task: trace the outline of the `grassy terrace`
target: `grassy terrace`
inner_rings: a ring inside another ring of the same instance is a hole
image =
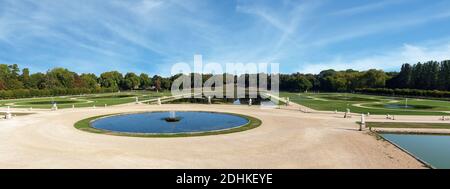
[[[450,102],[448,101],[425,99],[408,99],[406,107],[406,99],[404,98],[357,94],[343,93],[321,93],[317,94],[309,93],[297,93],[281,92],[280,97],[289,97],[291,101],[308,107],[317,110],[332,111],[337,110],[343,113],[348,107],[352,112],[359,113],[381,114],[404,115],[449,115],[450,109]]]
[[[261,125],[261,120],[250,116],[238,114],[228,113],[229,114],[237,115],[245,118],[249,120],[249,122],[242,126],[235,128],[225,130],[194,133],[167,134],[160,134],[130,133],[112,132],[104,130],[93,128],[90,123],[94,120],[107,116],[118,115],[118,114],[107,115],[97,116],[81,120],[75,123],[74,127],[80,130],[89,132],[93,133],[113,135],[119,136],[142,137],[185,137],[202,136],[213,135],[226,134],[245,131],[255,128]]]
[[[433,129],[450,129],[450,124],[446,123],[412,123],[386,122],[367,122],[366,125],[371,128],[414,128]]]
[[[99,107],[104,106],[106,103],[108,106],[134,102],[136,97],[138,97],[139,101],[146,100],[154,99],[158,97],[171,96],[170,91],[164,91],[159,93],[152,91],[135,91],[131,92],[111,93],[100,94],[82,95],[83,96],[78,95],[59,97],[28,98],[24,99],[0,100],[0,106],[8,106],[19,108],[39,108],[48,109],[52,107],[52,103],[56,102],[59,108],[71,108],[73,104],[76,107],[91,107],[95,105]]]

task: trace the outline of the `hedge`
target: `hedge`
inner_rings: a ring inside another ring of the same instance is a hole
[[[64,88],[56,88],[52,89],[26,89],[4,90],[0,90],[0,99],[15,99],[20,98],[41,97],[53,96],[74,95],[86,94],[105,93],[114,92],[118,91],[116,89],[108,88],[97,88],[93,89],[83,88],[72,88],[68,89]]]
[[[450,91],[429,90],[409,89],[399,89],[379,88],[360,88],[362,89],[357,89],[354,91],[359,93],[376,94],[382,95],[403,96],[420,96],[427,97],[446,98],[450,98]]]

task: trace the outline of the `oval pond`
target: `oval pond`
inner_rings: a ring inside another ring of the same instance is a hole
[[[137,133],[164,134],[207,132],[230,129],[242,126],[250,122],[247,118],[237,115],[225,113],[190,111],[182,111],[174,113],[176,117],[181,119],[177,122],[168,122],[164,119],[170,116],[170,112],[150,112],[129,114],[125,114],[110,116],[98,119],[91,122],[91,126],[97,129],[105,130],[114,132]]]

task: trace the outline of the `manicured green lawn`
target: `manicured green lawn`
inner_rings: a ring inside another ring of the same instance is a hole
[[[291,101],[308,107],[317,110],[333,111],[337,110],[343,113],[348,107],[351,112],[358,113],[383,114],[382,115],[388,114],[395,115],[448,115],[450,114],[441,111],[450,111],[450,102],[448,101],[433,100],[427,99],[408,99],[408,108],[403,108],[406,103],[405,98],[380,96],[344,93],[321,93],[317,94],[311,93],[297,93],[281,92],[280,97],[289,97]]]
[[[158,93],[153,91],[135,91],[131,92],[111,93],[99,94],[85,95],[81,96],[79,95],[60,97],[29,98],[25,99],[0,100],[0,106],[8,106],[20,108],[36,108],[51,109],[53,102],[57,103],[58,108],[71,108],[73,104],[76,107],[93,107],[94,105],[97,107],[102,107],[106,104],[108,106],[121,104],[135,102],[135,97],[138,97],[139,101],[146,100],[155,99],[159,97],[166,96],[171,96],[170,91],[163,91]]]
[[[408,123],[390,122],[366,122],[366,126],[368,127],[381,128],[418,128],[437,129],[450,129],[450,124],[446,123]]]

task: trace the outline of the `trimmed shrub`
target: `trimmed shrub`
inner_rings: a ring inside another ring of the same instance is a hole
[[[450,98],[450,91],[429,90],[409,89],[398,89],[378,88],[360,88],[355,90],[355,92],[359,93],[374,94],[380,95],[401,96],[414,96],[427,97],[446,98]]]

